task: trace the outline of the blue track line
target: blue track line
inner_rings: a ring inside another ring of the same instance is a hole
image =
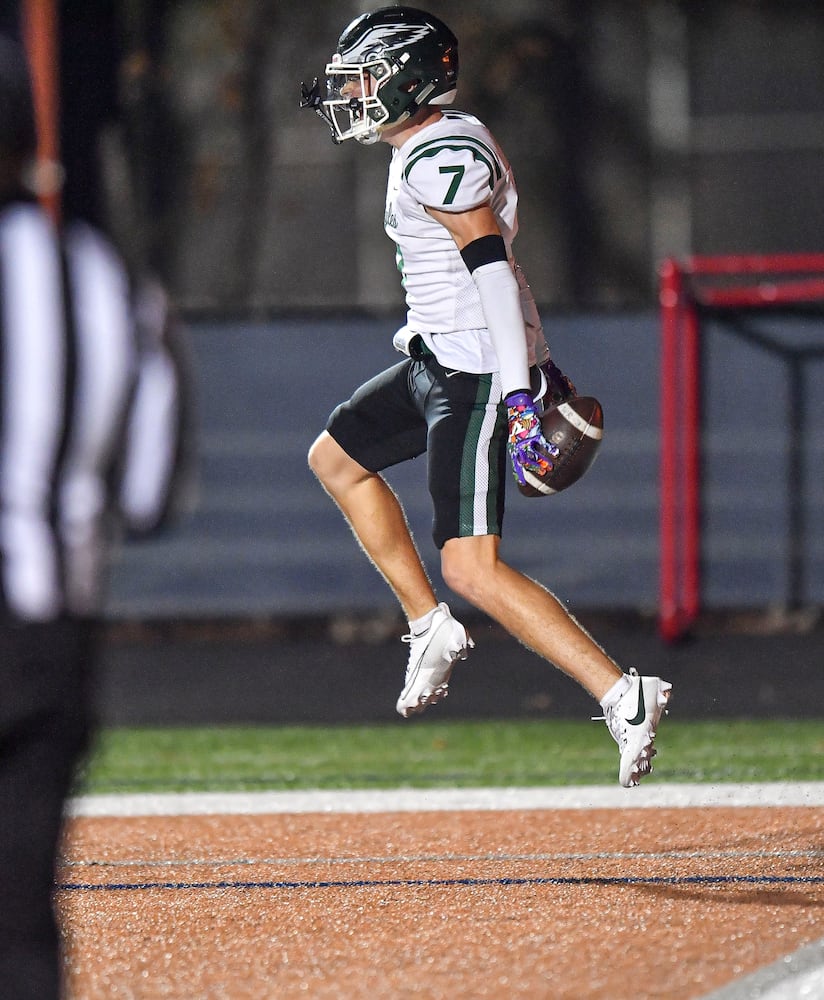
[[[437,879],[342,880],[338,881],[249,881],[106,883],[61,883],[55,887],[60,891],[137,891],[144,890],[287,889],[318,889],[408,887],[476,887],[499,886],[649,886],[742,885],[824,885],[824,876],[758,876],[744,875],[722,876],[699,876],[648,877],[510,877],[488,878]]]

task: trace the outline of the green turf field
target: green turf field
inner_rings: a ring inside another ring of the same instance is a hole
[[[113,729],[101,733],[95,750],[79,782],[78,792],[90,794],[120,792],[321,789],[416,787],[486,787],[608,784],[616,779],[617,751],[602,722],[530,721],[445,722],[423,719],[399,724],[325,727],[311,726]],[[824,721],[667,722],[659,733],[655,773],[648,782],[735,782],[824,780]]]

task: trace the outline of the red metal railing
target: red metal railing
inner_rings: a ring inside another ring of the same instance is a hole
[[[728,309],[779,307],[824,300],[824,254],[778,254],[766,255],[691,256],[682,263],[673,258],[664,261],[660,271],[659,296],[661,338],[660,404],[661,408],[659,633],[667,642],[683,636],[701,612],[701,307]],[[751,280],[718,286],[708,281],[743,277]]]

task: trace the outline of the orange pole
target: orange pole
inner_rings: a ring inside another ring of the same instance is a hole
[[[30,67],[38,139],[37,158],[37,193],[42,205],[51,214],[55,221],[59,221],[61,176],[59,133],[59,88],[58,19],[56,0],[23,0],[22,8],[24,42]]]

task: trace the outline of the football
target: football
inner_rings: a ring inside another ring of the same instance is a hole
[[[541,418],[543,436],[559,449],[559,455],[552,459],[553,468],[542,476],[525,471],[526,484],[517,487],[523,495],[529,497],[550,496],[562,491],[577,482],[591,466],[597,455],[603,435],[603,410],[598,400],[593,397],[579,396],[549,408]]]

